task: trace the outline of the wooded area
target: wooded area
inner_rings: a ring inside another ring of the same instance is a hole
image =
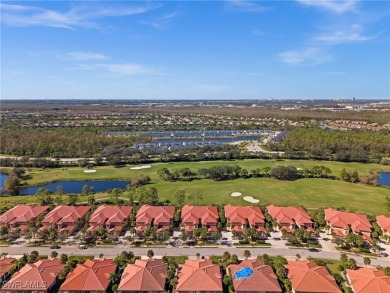
[[[41,130],[37,129],[6,129],[2,128],[0,131],[0,136],[2,139],[0,146],[0,153],[19,156],[46,157],[92,157],[100,154],[107,147],[115,148],[128,147],[138,141],[142,141],[141,137],[133,135],[131,136],[120,136],[114,137],[104,136],[96,130],[82,129],[45,129]]]
[[[303,158],[324,159],[342,161],[370,162],[380,163],[381,159],[390,156],[390,135],[383,132],[359,131],[339,131],[325,130],[314,127],[308,128],[295,128],[291,130],[283,141],[270,145],[270,148],[275,151],[286,151],[286,156],[290,158]]]

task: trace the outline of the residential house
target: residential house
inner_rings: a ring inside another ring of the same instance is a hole
[[[318,266],[314,261],[304,260],[298,261],[288,261],[288,263],[285,267],[287,271],[288,277],[291,283],[293,292],[294,293],[342,293],[341,289],[338,286],[334,278],[328,271],[325,266]]]
[[[0,226],[6,226],[12,230],[18,228],[23,233],[28,227],[28,222],[35,219],[47,210],[50,206],[43,206],[21,205],[17,205],[1,215],[0,218]]]
[[[266,234],[265,223],[265,218],[262,212],[259,207],[251,206],[234,206],[230,205],[225,206],[225,214],[227,221],[230,225],[228,228],[230,231],[234,231],[237,233],[242,233],[245,228],[254,228],[261,234]]]
[[[138,260],[133,264],[129,264],[125,269],[122,275],[121,281],[116,292],[121,293],[134,293],[138,292],[145,293],[152,293],[165,292],[166,275],[168,267],[168,265],[164,263],[159,259],[150,259],[146,260]]]
[[[284,230],[289,233],[293,232],[294,229],[298,228],[302,228],[314,234],[313,222],[311,218],[308,214],[302,207],[296,206],[284,207],[280,207],[272,205],[268,205],[267,209],[270,215],[272,216],[273,220],[277,222],[280,226],[279,230],[281,231]]]
[[[351,286],[354,293],[386,293],[390,292],[390,277],[385,275],[383,271],[376,268],[361,268],[357,270],[347,270],[347,278]]]
[[[70,272],[61,286],[58,292],[63,293],[69,293],[78,292],[83,293],[100,291],[105,293],[108,288],[110,283],[110,275],[117,272],[117,265],[113,263],[112,259],[92,260],[87,259],[83,264],[78,264],[74,270]]]
[[[357,213],[353,213],[335,210],[331,208],[327,208],[329,209],[325,209],[325,218],[327,225],[331,227],[333,233],[340,237],[345,237],[349,233],[353,233],[358,234],[362,236],[364,240],[371,241],[371,234],[372,226],[366,215]]]
[[[258,260],[244,260],[237,264],[233,264],[229,266],[227,272],[231,271],[231,276],[233,280],[233,284],[235,292],[240,293],[277,293],[282,291],[277,278],[271,266],[265,265],[262,261]],[[239,279],[235,278],[235,273],[244,268],[251,268],[254,274],[247,278]]]
[[[217,225],[219,218],[218,210],[216,206],[199,206],[183,205],[181,215],[182,224],[186,232],[193,232],[195,228],[203,227],[207,228],[208,232],[218,231]]]
[[[42,221],[43,226],[37,231],[40,232],[51,227],[56,229],[59,232],[66,231],[70,236],[74,232],[77,227],[77,222],[81,220],[87,213],[91,207],[89,206],[79,206],[59,205],[46,215]]]
[[[201,259],[196,260],[186,260],[185,264],[179,265],[178,274],[178,282],[176,288],[176,293],[200,293],[223,292],[222,277],[219,265],[213,264],[211,260]]]
[[[175,206],[159,206],[143,205],[137,213],[136,218],[136,229],[137,233],[142,233],[146,228],[151,227],[156,228],[156,231],[159,232],[170,230],[173,224],[173,220],[175,211]]]
[[[123,225],[129,217],[132,211],[132,206],[122,206],[100,205],[91,216],[89,221],[90,225],[86,232],[91,232],[96,230],[100,227],[105,228],[109,233],[114,232],[120,233],[123,229]]]
[[[11,279],[6,283],[3,286],[1,290],[2,293],[11,293],[9,292],[18,293],[49,292],[54,287],[57,282],[57,277],[63,268],[64,264],[63,265],[57,257],[53,259],[42,259],[32,264],[27,264],[19,271],[12,275]]]
[[[11,257],[1,257],[0,260],[0,281],[1,283],[8,278],[9,274],[9,271],[14,267],[16,259]]]
[[[383,215],[380,215],[376,217],[377,222],[381,229],[382,229],[383,235],[386,235],[390,237],[390,217],[387,217]]]

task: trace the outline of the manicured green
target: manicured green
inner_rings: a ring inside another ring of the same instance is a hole
[[[339,176],[341,169],[346,167],[347,171],[357,170],[362,175],[370,171],[390,171],[390,166],[386,166],[371,164],[349,163],[322,161],[288,160],[244,160],[240,161],[183,162],[175,163],[160,163],[152,164],[152,168],[139,170],[130,170],[130,166],[115,168],[111,166],[96,167],[97,173],[83,173],[83,169],[78,167],[68,168],[49,169],[45,171],[38,169],[33,169],[29,174],[32,178],[24,182],[31,185],[61,180],[132,179],[139,175],[149,175],[153,181],[151,185],[157,188],[161,200],[169,200],[174,203],[174,195],[177,190],[185,190],[188,194],[199,191],[203,192],[203,200],[198,204],[224,204],[251,205],[242,198],[247,195],[259,199],[261,204],[290,205],[303,205],[308,208],[331,207],[344,207],[352,210],[376,214],[385,213],[384,196],[390,196],[390,192],[388,188],[366,186],[359,184],[355,184],[334,180],[314,178],[291,181],[281,181],[269,178],[259,178],[239,179],[219,182],[205,179],[188,182],[166,182],[161,180],[157,174],[158,170],[165,167],[172,171],[181,168],[188,167],[195,171],[201,168],[208,168],[212,166],[226,164],[232,165],[237,164],[249,171],[256,168],[262,168],[266,166],[274,167],[280,165],[291,165],[301,168],[311,168],[316,165],[323,165],[329,167],[335,176]],[[0,206],[4,201],[17,203],[24,202],[31,203],[35,202],[35,196],[18,196],[0,198]],[[229,195],[233,192],[241,192],[243,196],[234,198]],[[109,196],[104,193],[99,193],[94,198],[105,198]],[[79,201],[86,201],[88,197],[82,196]],[[126,191],[123,196],[127,196]]]
[[[251,159],[249,160],[213,161],[191,162],[157,163],[151,164],[152,168],[137,170],[130,170],[130,166],[120,168],[116,168],[109,166],[96,167],[97,173],[84,173],[85,168],[75,167],[67,167],[42,170],[34,167],[29,174],[32,177],[25,182],[29,185],[35,185],[62,180],[91,180],[118,179],[131,180],[132,177],[141,174],[149,175],[153,178],[158,179],[157,171],[166,166],[170,171],[188,167],[194,171],[196,171],[201,168],[209,168],[213,166],[224,165],[234,165],[236,164],[249,171],[258,168],[262,168],[268,166],[272,168],[281,165],[289,166],[294,166],[301,169],[322,165],[331,169],[334,176],[339,176],[343,167],[348,171],[358,170],[359,175],[363,175],[371,171],[385,171],[390,172],[390,166],[374,164],[352,163],[329,161],[299,160],[273,160]],[[12,168],[0,168],[0,171],[8,171]]]

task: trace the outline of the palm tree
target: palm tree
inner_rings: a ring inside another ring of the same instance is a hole
[[[245,258],[245,259],[249,259],[247,258],[251,257],[251,254],[249,250],[244,250],[243,255]]]
[[[153,250],[148,250],[147,252],[147,256],[149,259],[153,258],[154,254]]]
[[[364,257],[363,260],[364,265],[366,266],[371,264],[371,259],[368,257]]]

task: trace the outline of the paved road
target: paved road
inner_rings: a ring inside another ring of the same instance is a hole
[[[302,258],[313,257],[332,259],[339,260],[341,255],[337,252],[328,252],[324,251],[314,252],[309,252],[304,249],[272,248],[253,248],[217,247],[211,248],[207,247],[203,248],[132,248],[125,247],[103,248],[89,248],[82,250],[76,247],[64,247],[56,250],[59,254],[64,253],[71,255],[93,255],[97,257],[101,253],[103,253],[105,257],[115,257],[124,250],[131,251],[136,255],[146,256],[148,250],[152,249],[157,257],[160,257],[166,255],[182,255],[195,257],[197,253],[206,257],[214,255],[222,255],[224,251],[228,251],[232,254],[236,254],[240,259],[243,255],[243,251],[247,249],[251,252],[252,256],[256,256],[259,254],[267,254],[271,256],[281,255],[287,258],[294,258],[298,252]],[[10,255],[21,255],[36,250],[41,254],[45,255],[49,255],[53,250],[48,247],[1,247],[0,252],[8,253]],[[371,265],[385,267],[390,265],[390,261],[385,259],[378,259],[372,258]],[[349,255],[350,257],[355,259],[359,264],[363,264],[363,257],[353,255]]]

